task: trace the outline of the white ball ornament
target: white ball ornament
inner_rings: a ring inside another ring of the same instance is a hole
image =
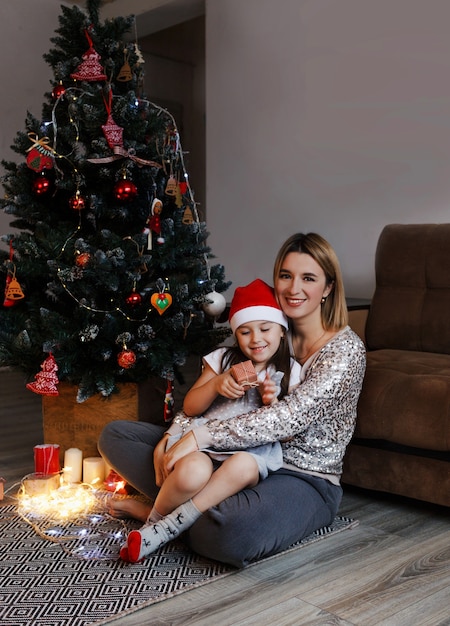
[[[217,317],[225,310],[226,306],[226,301],[223,295],[214,291],[212,291],[205,296],[206,300],[202,306],[203,309],[206,314],[212,317]]]

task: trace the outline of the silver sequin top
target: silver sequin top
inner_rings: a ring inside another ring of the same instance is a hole
[[[199,448],[213,447],[219,450],[241,449],[281,440],[284,462],[306,472],[337,476],[341,475],[344,453],[355,429],[357,404],[365,372],[366,354],[364,345],[360,338],[347,326],[322,347],[303,368],[302,381],[292,392],[279,402],[226,421],[213,421],[194,430]]]

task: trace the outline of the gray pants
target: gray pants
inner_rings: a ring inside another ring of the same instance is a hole
[[[272,473],[254,487],[242,491],[205,512],[195,524],[183,535],[183,539],[190,548],[203,556],[239,567],[243,567],[251,562],[279,552],[305,537],[315,530],[332,522],[337,512],[342,496],[342,489],[323,479],[287,470],[281,469]],[[159,492],[155,482],[153,462],[153,450],[166,429],[149,423],[118,420],[110,423],[105,427],[100,437],[98,447],[101,454],[110,466],[133,487],[153,500]]]

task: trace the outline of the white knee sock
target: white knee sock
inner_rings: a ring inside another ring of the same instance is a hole
[[[160,521],[164,516],[159,513],[155,507],[153,507],[146,521],[146,525]]]
[[[159,521],[143,526],[140,530],[131,531],[127,538],[128,556],[128,560],[132,562],[137,562],[146,556],[154,552],[161,546],[178,536],[194,524],[201,514],[193,502],[190,500],[175,509],[172,513],[168,514]]]

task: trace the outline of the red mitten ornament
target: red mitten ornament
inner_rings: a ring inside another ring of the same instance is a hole
[[[99,54],[94,50],[92,40],[87,30],[86,29],[85,34],[88,41],[89,47],[87,51],[82,57],[83,61],[78,67],[77,71],[71,74],[71,77],[77,80],[86,81],[99,81],[106,80],[107,77],[104,73],[103,68],[99,62],[101,58]]]
[[[41,365],[42,371],[36,374],[35,381],[26,385],[27,388],[35,393],[50,396],[58,396],[59,394],[57,387],[59,381],[56,373],[58,369],[57,364],[51,352],[49,355]]]
[[[31,169],[38,173],[44,170],[53,168],[53,160],[49,153],[46,154],[34,148],[28,153],[26,160],[27,166]]]
[[[54,150],[49,146],[50,140],[48,137],[39,138],[37,134],[33,133],[29,133],[28,135],[33,144],[27,151],[26,163],[29,168],[38,173],[42,172],[45,170],[52,169],[54,165],[53,158]]]

